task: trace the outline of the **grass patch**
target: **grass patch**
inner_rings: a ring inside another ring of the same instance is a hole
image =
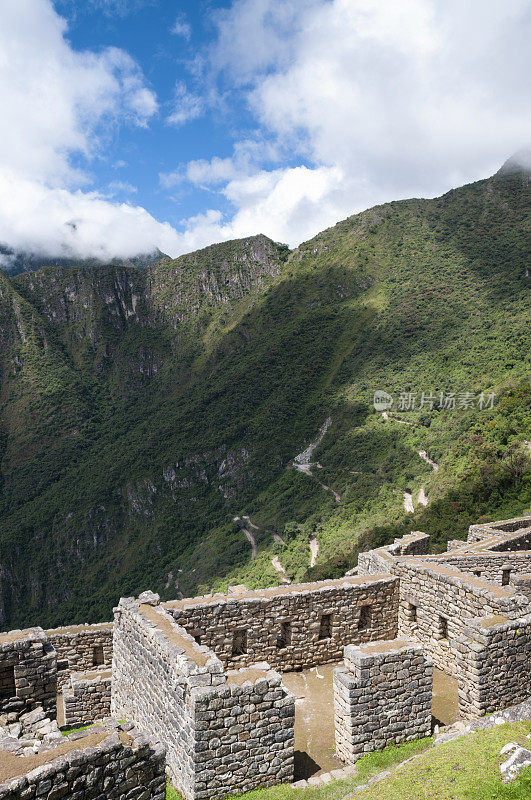
[[[68,737],[71,733],[80,732],[86,730],[91,727],[96,723],[91,723],[84,726],[78,727],[69,728],[65,728],[61,729],[61,732],[64,737]]]
[[[500,750],[507,742],[514,741],[529,747],[529,740],[525,738],[531,731],[531,722],[519,722],[494,727],[437,747],[396,771],[393,775],[357,794],[355,800],[521,800],[531,797],[531,768],[523,770],[517,780],[502,784],[499,766],[507,756],[500,756]]]

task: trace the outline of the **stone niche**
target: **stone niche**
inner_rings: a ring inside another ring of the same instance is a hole
[[[111,698],[111,672],[93,672],[71,675],[69,684],[65,686],[63,693],[64,713],[64,722],[66,726],[71,727],[87,724],[110,716]]]
[[[334,669],[334,706],[336,753],[346,764],[352,764],[366,753],[383,748],[390,744],[403,742],[430,734],[433,673],[433,662],[424,653],[422,645],[403,639],[397,639],[356,646],[345,646],[345,665]]]
[[[56,654],[45,633],[40,627],[19,631],[13,631],[0,636],[0,715],[15,714],[19,717],[23,714],[41,706],[49,718],[56,719],[57,670],[56,663]]]

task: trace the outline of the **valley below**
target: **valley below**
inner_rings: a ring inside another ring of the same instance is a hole
[[[529,174],[523,170],[501,171],[492,178],[451,191],[439,199],[392,202],[348,218],[292,251],[262,235],[216,245],[174,260],[164,257],[147,265],[45,266],[10,277],[0,272],[0,619],[3,628],[108,620],[119,598],[150,588],[168,599],[215,591],[242,583],[252,588],[339,577],[356,566],[358,553],[414,530],[429,532],[434,550],[444,550],[449,539],[464,538],[470,522],[516,517],[531,507],[530,438],[531,424],[529,262]],[[391,395],[393,406],[382,412],[372,403],[376,391]]]

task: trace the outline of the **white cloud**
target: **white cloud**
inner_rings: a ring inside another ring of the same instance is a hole
[[[109,183],[108,188],[109,194],[112,196],[128,194],[136,194],[139,188],[126,181],[113,181]]]
[[[74,257],[94,257],[106,261],[116,256],[126,257],[145,252],[151,252],[157,245],[162,250],[171,254],[182,251],[184,246],[182,239],[169,224],[157,222],[144,208],[123,203],[113,203],[95,192],[70,191],[59,188],[51,188],[2,170],[0,174],[0,239],[7,240],[13,248],[51,255]]]
[[[260,127],[262,141],[274,142],[279,152],[308,166],[304,171],[277,165],[267,174],[257,164],[242,170],[236,152],[232,160],[194,161],[176,172],[193,183],[216,185],[234,207],[231,229],[247,231],[250,226],[295,245],[332,222],[376,203],[411,196],[433,196],[464,182],[490,175],[511,153],[531,143],[531,111],[529,79],[531,72],[531,8],[526,0],[400,0],[235,0],[230,8],[217,15],[219,38],[210,55],[211,70],[223,93],[243,93]],[[219,225],[220,237],[227,226]]]
[[[188,41],[191,36],[191,27],[189,23],[188,23],[184,14],[179,14],[176,19],[172,27],[170,32],[173,34],[181,37]]]
[[[0,240],[15,248],[54,255],[114,257],[149,251],[159,246],[173,252],[180,249],[180,236],[168,225],[159,223],[142,208],[113,202],[94,192],[81,192],[78,187],[88,182],[86,175],[72,166],[71,155],[90,157],[98,153],[105,141],[105,130],[118,121],[144,127],[157,109],[156,97],[145,84],[139,68],[126,52],[111,47],[98,53],[74,51],[65,38],[65,22],[55,13],[49,0],[2,0],[0,7],[0,204]]]
[[[195,79],[203,77],[204,96],[195,95],[182,80],[176,83],[173,106],[165,122],[177,127],[203,114],[216,95],[218,108],[227,113],[225,130],[235,139],[233,155],[194,159],[160,175],[160,185],[208,189],[214,207],[182,221],[182,232],[156,220],[144,209],[87,190],[88,178],[78,165],[101,153],[107,131],[122,123],[145,127],[157,111],[157,101],[136,63],[121,49],[109,48],[96,52],[75,52],[65,38],[65,22],[54,12],[51,0],[0,0],[0,240],[19,248],[74,255],[126,256],[158,246],[173,255],[217,241],[261,232],[294,245],[349,214],[379,202],[414,195],[434,196],[453,186],[491,174],[507,156],[531,142],[531,105],[529,96],[531,9],[527,0],[367,0],[235,0],[229,8],[214,13],[218,36],[208,52],[195,60]],[[123,14],[139,5],[125,0],[93,0],[101,9]],[[250,115],[241,136],[233,132],[244,106]],[[127,191],[125,183],[108,191]],[[186,38],[187,28],[174,31]]]
[[[189,92],[185,83],[177,80],[174,91],[174,98],[173,109],[171,113],[167,118],[168,124],[178,127],[201,116],[203,112],[203,102],[199,97]]]

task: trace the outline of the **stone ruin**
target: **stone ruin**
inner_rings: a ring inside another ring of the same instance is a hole
[[[154,593],[119,600],[113,623],[67,627],[49,631],[37,628],[0,635],[0,799],[85,800],[105,798],[163,800],[166,775],[187,800],[207,800],[294,780],[296,706],[294,694],[286,687],[290,673],[333,663],[333,702],[336,757],[348,766],[368,752],[432,732],[432,685],[434,668],[456,680],[460,719],[471,720],[527,699],[531,675],[531,517],[471,526],[467,541],[451,541],[445,554],[429,555],[429,537],[419,531],[359,556],[357,569],[342,579],[248,591],[243,585],[221,594],[161,603]],[[88,729],[63,738],[58,727],[92,724]]]

